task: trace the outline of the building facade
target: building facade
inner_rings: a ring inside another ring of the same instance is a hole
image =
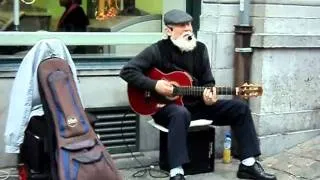
[[[253,33],[251,38],[252,60],[250,71],[250,82],[263,85],[263,96],[249,99],[250,105],[261,144],[262,153],[266,156],[274,154],[320,134],[320,93],[316,90],[320,85],[320,34],[318,30],[320,26],[320,3],[315,0],[300,1],[296,0],[253,0],[250,6],[250,23],[253,27]],[[128,55],[120,54],[92,56],[73,56],[79,73],[80,85],[85,107],[91,110],[102,118],[115,109],[129,106],[126,93],[126,83],[120,79],[118,75],[122,65],[141,49],[147,45],[161,38],[161,19],[150,19],[159,26],[158,30],[153,30],[151,36],[131,34],[125,37],[128,41],[124,42],[117,39],[118,35],[111,33],[103,36],[93,35],[91,45],[98,45],[110,51],[110,47],[105,45],[116,45],[121,44],[126,47],[112,47],[120,52],[130,49],[133,44],[141,44],[140,48],[135,47],[135,51]],[[239,25],[239,16],[243,1],[231,0],[202,0],[200,9],[193,9],[194,15],[199,13],[199,29],[197,33],[198,39],[207,45],[211,62],[211,67],[218,85],[225,86],[234,86],[235,34],[233,25]],[[0,56],[0,132],[2,137],[4,131],[11,87],[18,66],[23,56],[15,55]],[[134,141],[135,150],[141,152],[159,150],[159,133],[146,122],[150,117],[140,116],[133,126],[135,134]],[[12,166],[16,164],[16,156],[5,154],[3,137],[0,141],[0,167]],[[162,14],[171,8],[188,9],[189,1],[181,0],[172,2],[164,0],[162,7]],[[222,151],[223,137],[226,127],[217,128],[216,141],[216,155],[220,155]],[[71,39],[67,39],[66,43],[72,45],[87,45],[85,40],[75,42]],[[4,40],[8,40],[4,33],[0,32],[1,48],[5,45]],[[34,37],[53,37],[53,35],[40,33]],[[29,46],[36,42],[36,38],[31,38]],[[80,33],[70,37],[79,37],[84,35]],[[123,116],[123,110],[117,116]],[[62,34],[60,38],[68,38]],[[142,42],[141,37],[148,40]]]
[[[252,0],[250,10],[250,20],[253,27],[253,34],[251,39],[252,57],[250,82],[263,85],[263,96],[259,98],[254,98],[250,99],[250,105],[261,144],[262,153],[265,155],[271,155],[304,141],[312,137],[320,134],[320,113],[319,109],[320,101],[320,94],[317,90],[320,84],[320,75],[319,38],[320,16],[318,12],[320,8],[319,2],[312,0],[306,1],[288,0],[284,1],[262,0]],[[202,4],[200,20],[200,29],[198,33],[199,39],[205,41],[209,48],[211,55],[212,70],[217,80],[217,84],[226,85],[233,85],[234,74],[235,30],[234,25],[239,25],[239,17],[242,1],[232,0],[204,0]]]

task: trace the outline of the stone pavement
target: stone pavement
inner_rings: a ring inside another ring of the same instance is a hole
[[[278,180],[320,180],[320,135],[308,141],[300,144],[279,154],[261,160],[261,162],[266,170],[277,175]],[[127,158],[121,158],[114,156],[116,164],[119,168],[124,180],[150,180],[155,179],[164,180],[168,180],[168,177],[162,178],[154,178],[151,176],[161,176],[166,175],[152,170],[146,170],[144,176],[138,177],[133,177],[132,175],[139,170],[142,170],[146,168],[129,168],[132,167],[137,167],[141,166],[140,163],[144,165],[151,164],[156,164],[158,152],[147,152],[142,155],[138,153],[133,154],[136,159],[129,153]],[[185,176],[187,180],[236,180],[236,173],[239,163],[236,159],[230,164],[223,164],[220,159],[216,159],[215,166],[215,171],[216,172]],[[11,171],[9,180],[18,179],[14,169],[3,169],[0,172],[0,180],[5,179],[4,172],[8,172]],[[158,169],[157,165],[154,169]]]
[[[318,136],[304,143],[298,145],[284,152],[274,156],[268,158],[264,160],[264,164],[276,171],[280,175],[279,179],[292,179],[315,180],[320,180],[320,136]]]
[[[271,157],[260,160],[267,172],[276,173],[278,180],[320,180],[320,136],[318,136],[304,143],[298,145],[290,149]],[[202,174],[192,175],[186,176],[186,180],[232,180],[236,179],[236,172],[238,167],[239,161],[235,160],[230,164],[222,164],[221,159],[217,159],[215,163],[215,172]],[[164,180],[170,178],[155,178],[151,177],[148,173],[141,177],[131,177],[134,173],[141,169],[132,168],[130,169],[122,169],[120,170],[125,180],[148,180],[155,179]],[[150,171],[153,176],[165,175]],[[116,161],[118,166],[119,162],[120,161]],[[156,166],[155,169],[159,169]]]

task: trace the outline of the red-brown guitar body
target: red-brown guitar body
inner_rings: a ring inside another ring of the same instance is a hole
[[[131,107],[136,113],[143,115],[152,115],[156,113],[165,103],[158,96],[154,96],[154,92],[152,92],[133,87],[129,85],[128,86],[128,96]],[[161,79],[166,80],[177,86],[192,86],[192,78],[186,73],[181,71],[177,71],[166,74],[155,68],[154,68],[146,74],[149,78],[156,80],[160,80]],[[183,105],[182,96],[179,96],[174,100],[176,104]]]

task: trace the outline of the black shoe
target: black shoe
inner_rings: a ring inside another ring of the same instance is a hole
[[[180,174],[175,175],[177,176],[171,177],[170,176],[170,180],[185,180],[184,175]]]
[[[254,165],[250,166],[246,166],[241,163],[239,166],[238,172],[237,173],[237,177],[241,179],[247,179],[264,180],[277,180],[276,176],[271,174],[266,173],[262,167],[260,163],[256,162],[255,161]]]

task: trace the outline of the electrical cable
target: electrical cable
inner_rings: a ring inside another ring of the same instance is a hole
[[[5,180],[9,178],[10,176],[10,172],[4,171],[5,170],[0,170],[0,180]]]
[[[29,5],[34,4],[36,0],[32,0],[28,1],[24,0],[21,0],[22,3]]]
[[[0,180],[6,180],[10,178],[11,177],[15,177],[16,178],[20,176],[12,174],[11,175],[11,171],[14,169],[9,169],[9,171],[1,170],[0,171]]]
[[[137,168],[144,168],[142,169],[137,171],[133,174],[131,175],[134,177],[141,177],[148,173],[149,175],[150,176],[154,178],[164,178],[169,177],[169,173],[160,169],[155,169],[153,164],[155,164],[156,163],[152,163],[148,165],[145,165],[139,160],[137,158],[133,153],[131,149],[127,143],[126,144],[125,138],[123,132],[123,122],[126,117],[130,112],[130,110],[128,110],[124,115],[121,121],[121,133],[123,141],[125,144],[127,148],[130,152],[131,156],[137,161],[140,166],[140,167]],[[159,176],[152,174],[152,172],[156,172],[162,174],[164,175],[159,175]]]

